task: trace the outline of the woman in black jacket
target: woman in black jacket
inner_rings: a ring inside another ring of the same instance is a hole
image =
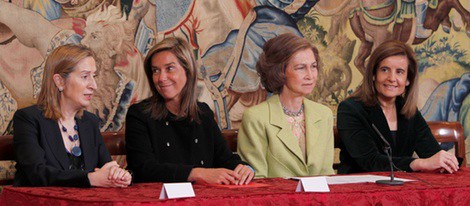
[[[254,171],[235,154],[230,151],[214,119],[214,114],[206,104],[197,102],[196,89],[197,74],[194,57],[187,42],[178,38],[168,38],[155,45],[149,52],[144,63],[145,70],[153,96],[129,108],[126,119],[126,142],[128,167],[134,172],[136,182],[172,182],[185,181],[202,182],[212,184],[248,184],[254,176]]]
[[[390,170],[389,160],[384,150],[385,142],[379,138],[381,134],[390,144],[393,153],[392,161],[399,169],[407,171],[436,170],[452,173],[458,170],[458,161],[454,155],[441,149],[432,134],[425,120],[417,109],[418,87],[418,73],[417,64],[412,49],[404,43],[397,41],[387,41],[376,48],[372,54],[366,68],[362,84],[351,97],[339,104],[337,118],[337,128],[343,144],[340,155],[341,162],[337,173],[350,173],[372,171],[386,171]],[[420,158],[411,157],[415,151]],[[379,132],[373,130],[373,125],[377,128]]]
[[[95,115],[83,110],[90,104],[93,94],[97,87],[95,80],[96,64],[93,53],[90,49],[77,45],[65,45],[57,48],[48,56],[45,65],[41,91],[36,105],[21,109],[16,112],[13,119],[14,133],[14,146],[17,160],[14,186],[64,186],[87,187],[91,186],[104,187],[127,187],[131,182],[131,175],[112,160],[100,134],[99,125],[99,120]]]

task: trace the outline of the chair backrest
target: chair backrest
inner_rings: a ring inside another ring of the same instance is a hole
[[[110,155],[126,155],[125,137],[125,133],[123,132],[101,132],[102,136]]]
[[[236,153],[237,151],[237,142],[238,130],[236,129],[228,129],[226,130],[222,130],[222,135],[226,141],[229,147],[233,153]]]
[[[15,159],[14,147],[13,146],[13,136],[11,135],[3,135],[5,136],[0,136],[0,161],[10,161]],[[13,184],[13,179],[0,179],[0,185],[9,185]]]
[[[15,158],[15,156],[13,144],[13,135],[2,135],[4,136],[0,136],[0,161],[10,160],[14,160]]]
[[[465,141],[464,131],[462,125],[458,122],[451,122],[433,121],[429,121],[428,124],[430,128],[432,133],[438,142],[442,143],[449,142],[453,142],[455,146],[455,156],[459,157],[463,159],[462,166],[466,166]]]

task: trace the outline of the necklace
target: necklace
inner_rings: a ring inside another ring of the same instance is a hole
[[[297,111],[291,111],[288,109],[283,105],[282,106],[284,114],[288,115],[289,116],[294,117],[298,116],[302,114],[304,109],[304,105],[302,104],[300,109]]]
[[[75,133],[76,134],[71,135],[68,131],[66,127],[62,124],[61,120],[59,120],[59,123],[61,127],[62,132],[67,133],[65,134],[69,137],[68,138],[74,145],[71,150],[71,154],[77,157],[81,156],[82,152],[80,146],[79,148],[78,142],[77,140],[79,139],[78,132],[78,127],[76,124],[73,126]]]

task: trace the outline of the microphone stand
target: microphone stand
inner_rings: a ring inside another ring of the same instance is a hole
[[[378,184],[393,185],[391,186],[399,185],[403,185],[404,183],[403,181],[397,180],[394,179],[394,172],[392,158],[392,151],[391,147],[389,143],[380,132],[373,123],[372,125],[373,129],[374,129],[385,144],[384,148],[384,152],[385,152],[388,158],[391,170],[390,179],[391,180],[377,180],[376,183]]]

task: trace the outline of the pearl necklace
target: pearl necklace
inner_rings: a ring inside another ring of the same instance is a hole
[[[283,104],[282,106],[284,114],[285,114],[292,117],[296,117],[302,114],[304,109],[304,105],[302,104],[300,109],[297,111],[292,111],[288,110]]]

